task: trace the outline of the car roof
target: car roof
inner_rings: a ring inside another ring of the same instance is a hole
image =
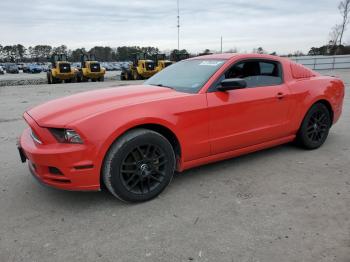
[[[271,59],[279,61],[283,60],[283,58],[276,56],[264,54],[254,54],[256,53],[251,54],[247,54],[231,53],[225,53],[221,54],[215,54],[199,56],[188,59],[189,60],[195,60],[212,59],[216,59],[221,60],[219,59],[229,60],[234,58],[243,59]]]

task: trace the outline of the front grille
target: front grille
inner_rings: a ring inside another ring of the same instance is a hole
[[[146,62],[146,70],[150,70],[150,71],[155,69],[155,65],[154,62]]]
[[[100,64],[98,63],[94,63],[90,65],[90,68],[91,72],[100,72]]]
[[[71,69],[70,64],[66,63],[60,63],[59,66],[60,73],[70,73],[71,71]]]

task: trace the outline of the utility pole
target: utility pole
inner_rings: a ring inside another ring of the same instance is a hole
[[[223,39],[221,35],[221,53],[223,53]]]
[[[179,0],[177,0],[177,21],[178,37],[178,50],[180,50],[180,11],[179,4]]]

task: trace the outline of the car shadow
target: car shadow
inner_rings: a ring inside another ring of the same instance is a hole
[[[299,148],[292,143],[288,143],[290,144],[286,144],[270,148],[265,149],[255,152],[216,162],[186,170],[181,173],[176,173],[173,183],[176,183],[176,180],[191,179],[195,176],[200,176],[203,174],[210,173],[210,174],[218,170],[229,169],[233,171],[237,168],[242,168],[242,166],[251,166],[254,162],[259,160],[262,158],[272,158],[277,155],[292,151],[298,152],[299,151],[306,151],[300,148]]]

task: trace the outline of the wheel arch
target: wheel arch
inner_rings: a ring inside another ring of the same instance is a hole
[[[138,125],[132,128],[127,130],[125,133],[130,131],[134,129],[141,128],[148,129],[158,133],[164,136],[169,142],[172,145],[176,158],[180,158],[181,156],[181,145],[178,138],[174,132],[172,130],[165,126],[160,124],[154,124],[150,123],[152,124],[144,124]]]
[[[155,120],[151,122],[134,124],[135,125],[130,125],[117,132],[113,136],[109,141],[106,148],[101,153],[99,169],[100,177],[100,184],[102,188],[104,186],[102,176],[103,166],[107,155],[112,145],[121,137],[130,131],[136,129],[142,128],[154,131],[164,136],[169,142],[173,148],[175,154],[176,160],[176,170],[178,170],[180,166],[182,154],[182,149],[180,140],[173,129],[167,125],[163,123],[156,122]]]
[[[320,103],[326,106],[329,111],[331,117],[331,121],[333,124],[334,116],[334,111],[331,104],[328,100],[324,99],[319,99],[321,100],[316,100],[318,101],[314,102],[312,106],[315,104]]]
[[[331,103],[325,98],[318,98],[313,101],[310,104],[302,114],[300,120],[298,121],[297,130],[299,130],[307,114],[312,107],[313,106],[318,103],[320,103],[326,106],[330,113],[331,117],[331,121],[333,124],[334,116],[334,112]]]

